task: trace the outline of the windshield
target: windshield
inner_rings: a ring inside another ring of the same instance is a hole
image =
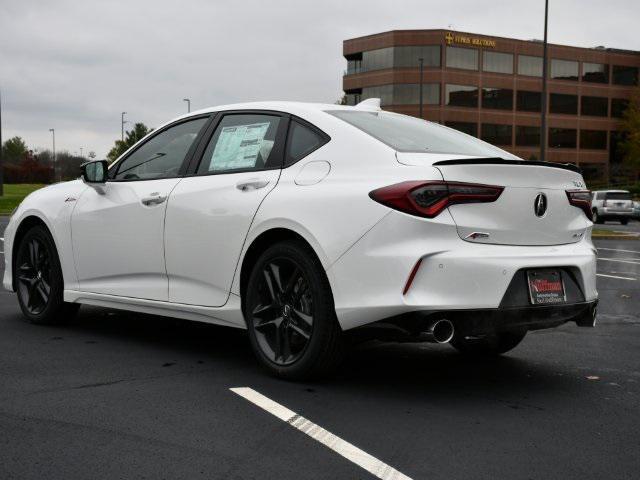
[[[336,110],[326,112],[358,128],[373,137],[400,152],[415,152],[455,154],[483,157],[488,157],[508,159],[519,159],[519,158],[499,148],[493,146],[476,138],[447,127],[413,117],[389,112],[373,112],[350,110]]]
[[[631,194],[628,192],[610,192],[606,194],[606,199],[611,200],[632,200]]]

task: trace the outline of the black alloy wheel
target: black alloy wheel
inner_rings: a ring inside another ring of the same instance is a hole
[[[250,310],[250,317],[260,349],[270,360],[278,365],[289,365],[295,362],[301,357],[308,345],[313,331],[314,316],[313,299],[308,282],[301,266],[291,258],[279,257],[270,260],[261,267],[262,278],[258,285],[258,294]]]
[[[20,249],[20,254],[17,260],[17,288],[22,302],[30,314],[35,315],[41,314],[46,308],[50,301],[51,295],[51,259],[47,248],[39,238],[33,236],[27,240],[26,247]]]
[[[305,379],[325,375],[337,367],[343,358],[344,350],[342,331],[336,317],[332,293],[325,271],[311,247],[301,241],[290,240],[274,244],[268,248],[258,257],[253,265],[242,300],[244,314],[253,351],[261,364],[273,374],[286,379]]]

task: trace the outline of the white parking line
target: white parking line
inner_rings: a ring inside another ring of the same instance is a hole
[[[599,258],[596,260],[607,261],[616,262],[633,264],[640,265],[640,261],[633,261],[620,259],[608,258]]]
[[[337,436],[256,391],[247,387],[237,387],[230,390],[306,434],[357,465],[366,470],[378,478],[386,480],[412,480],[397,470]]]
[[[617,279],[634,281],[637,280],[636,278],[626,277],[617,276],[604,274],[596,274],[596,275],[601,277],[612,278]]]
[[[597,249],[598,251],[602,250],[607,251],[613,251],[631,253],[636,253],[640,254],[640,251],[629,250],[617,249],[608,248],[598,247]]]

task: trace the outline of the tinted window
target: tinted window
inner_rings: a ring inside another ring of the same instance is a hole
[[[382,106],[391,105],[398,105],[419,104],[419,84],[396,84],[392,85],[387,85],[368,87],[362,88],[362,99],[373,98],[380,98]],[[430,105],[440,105],[440,84],[423,84],[423,103]]]
[[[483,88],[482,108],[487,108],[509,110],[513,110],[513,90],[509,89],[491,88]]]
[[[289,132],[288,136],[285,166],[289,166],[303,158],[326,143],[326,138],[317,131],[299,123],[296,121],[292,121],[289,128]]]
[[[606,64],[592,63],[584,62],[583,67],[582,80],[586,82],[601,83],[608,83],[609,79],[609,66]]]
[[[409,152],[442,153],[452,153],[466,155],[518,159],[507,152],[472,137],[465,135],[440,125],[404,115],[395,114],[390,112],[372,112],[341,110],[327,112],[354,126],[398,151]]]
[[[525,146],[536,147],[540,146],[540,127],[528,126],[516,126],[516,146]]]
[[[542,100],[541,92],[527,91],[517,91],[517,110],[522,111],[537,112],[541,112],[541,98]]]
[[[607,149],[607,131],[591,130],[580,130],[580,149]]]
[[[436,46],[403,46],[395,47],[394,52],[394,67],[419,67],[419,59],[422,58],[424,67],[440,67],[440,46],[434,45]]]
[[[632,200],[632,195],[628,192],[607,192],[606,195],[606,199],[611,200]]]
[[[576,148],[577,144],[577,130],[573,129],[551,128],[549,130],[549,139],[548,146],[554,148]]]
[[[482,124],[481,129],[481,139],[494,145],[499,145],[510,146],[512,143],[512,125],[487,124]]]
[[[446,49],[446,66],[449,68],[455,68],[471,70],[478,70],[478,50],[472,49],[448,46]]]
[[[202,118],[184,122],[166,129],[149,139],[120,163],[114,176],[114,180],[143,180],[174,177],[178,175],[179,170],[184,161],[187,154],[198,134],[209,118]]]
[[[542,73],[543,67],[542,57],[538,57],[523,55],[518,55],[518,75],[524,75],[531,76],[542,77]]]
[[[629,103],[629,99],[621,99],[613,98],[611,101],[611,116],[614,117],[621,118]]]
[[[550,96],[550,103],[549,110],[551,113],[570,114],[578,114],[578,97],[574,95],[551,93]]]
[[[393,68],[393,48],[391,47],[363,52],[362,57],[361,69],[366,72],[367,71],[389,68]]]
[[[509,74],[513,74],[513,55],[509,53],[494,52],[488,51],[483,51],[483,70],[487,72],[492,72]]]
[[[600,116],[604,117],[608,116],[608,99],[605,97],[601,97],[581,96],[581,115]]]
[[[448,121],[444,123],[447,127],[452,128],[459,131],[471,136],[476,137],[478,136],[478,129],[476,123],[466,122],[462,122]]]
[[[446,96],[445,101],[446,105],[453,106],[474,107],[478,107],[478,88],[474,86],[468,86],[447,84],[445,92]]]
[[[614,84],[623,85],[638,85],[638,67],[620,66],[615,65],[614,64],[612,74]]]
[[[379,98],[382,106],[394,105],[393,92],[393,85],[381,85],[379,86],[366,87],[362,89],[361,99],[360,97],[359,101],[361,101],[370,98]]]
[[[204,153],[198,168],[198,174],[203,174],[235,171],[258,170],[280,166],[277,151],[274,147],[277,131],[282,118],[277,116],[258,114],[230,114],[224,116],[218,125]]]
[[[578,75],[579,65],[577,61],[564,60],[556,59],[551,59],[551,78],[555,79],[574,80],[578,80]]]

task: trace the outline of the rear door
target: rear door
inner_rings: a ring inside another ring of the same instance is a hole
[[[615,191],[611,192],[606,192],[605,201],[603,206],[606,207],[608,212],[622,213],[626,213],[631,214],[633,210],[633,204],[632,197],[630,193],[626,191]]]
[[[278,181],[283,161],[283,150],[289,117],[276,112],[251,111],[221,113],[208,131],[209,142],[203,142],[186,177],[177,185],[171,194],[166,212],[165,245],[166,266],[169,279],[169,301],[194,305],[221,306],[226,303],[236,267],[245,239],[258,207]]]

